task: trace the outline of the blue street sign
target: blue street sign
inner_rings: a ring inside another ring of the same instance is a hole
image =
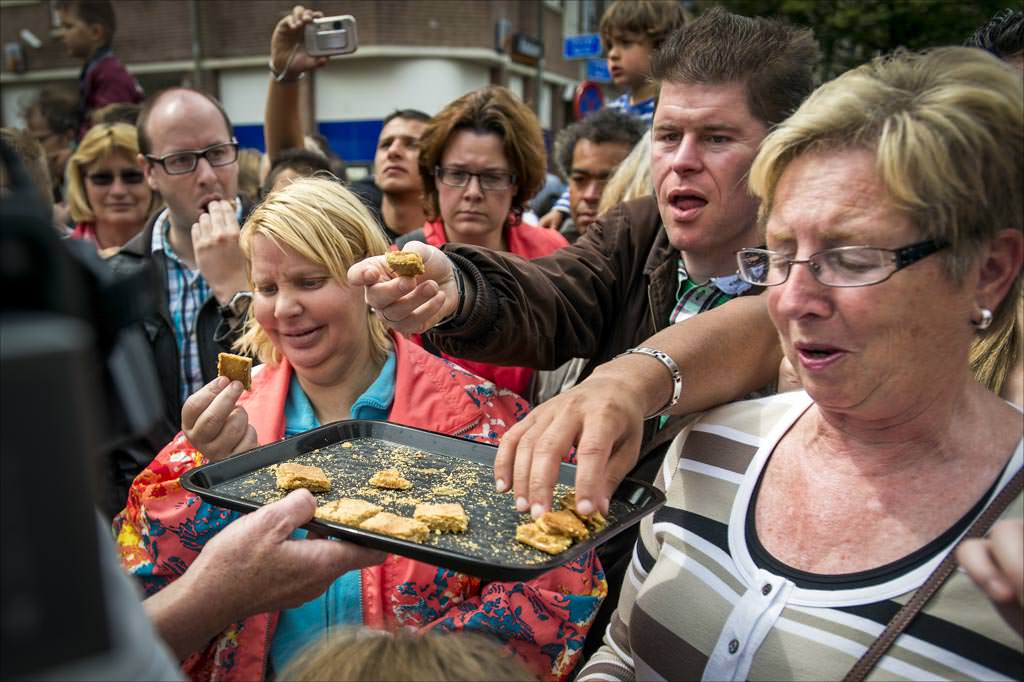
[[[602,51],[600,35],[595,33],[564,37],[563,53],[564,59],[582,59],[600,56]]]
[[[606,60],[602,59],[589,59],[586,63],[586,79],[604,83],[611,82],[611,77]]]

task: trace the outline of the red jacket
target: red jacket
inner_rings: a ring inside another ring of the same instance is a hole
[[[558,231],[526,224],[516,220],[506,230],[506,236],[510,253],[530,260],[548,255],[568,245],[568,241]],[[471,372],[491,381],[500,387],[506,388],[519,394],[525,394],[529,389],[534,370],[524,367],[496,365],[458,358],[442,353],[443,356],[457,363]],[[426,243],[439,248],[448,241],[441,220],[427,222],[422,229]],[[417,334],[413,339],[422,345],[422,338]]]
[[[361,570],[363,621],[367,627],[392,630],[402,627],[451,631],[464,629],[481,630],[499,638],[546,679],[563,679],[574,669],[592,618],[608,590],[597,557],[592,553],[526,583],[482,583],[480,579],[393,555],[381,565]],[[194,559],[202,546],[238,515],[207,504],[180,488],[179,477],[205,460],[180,433],[132,483],[126,508],[115,518],[114,527],[123,565],[140,580],[148,596],[177,578]],[[389,416],[390,421],[492,443],[529,410],[525,401],[455,367],[396,335],[394,339],[396,354],[395,398]],[[228,680],[262,680],[279,614],[258,613],[228,627],[204,648],[184,661],[183,668],[193,679]],[[285,405],[292,372],[287,362],[264,367],[253,375],[252,388],[240,398],[262,445],[283,437]]]

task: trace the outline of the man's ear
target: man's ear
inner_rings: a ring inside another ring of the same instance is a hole
[[[157,187],[154,175],[154,164],[148,161],[142,153],[138,153],[136,159],[138,164],[143,172],[147,184],[153,192],[158,192],[159,188]]]
[[[1024,259],[1024,233],[1021,229],[1007,228],[999,231],[991,241],[984,248],[981,254],[976,294],[977,305],[994,311],[1010,289],[1015,280],[1019,277]]]

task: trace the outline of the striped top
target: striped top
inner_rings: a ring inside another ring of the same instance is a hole
[[[577,680],[691,679],[814,680],[841,679],[945,556],[975,514],[958,527],[906,561],[855,574],[857,581],[825,576],[785,577],[762,567],[748,523],[756,486],[770,454],[783,435],[813,403],[805,392],[791,392],[763,399],[732,404],[712,411],[683,431],[671,445],[655,484],[666,489],[667,505],[642,522],[639,540],[603,645],[587,664]],[[1024,679],[1024,648],[1021,640],[964,572],[956,571],[869,675],[869,680]],[[980,512],[1024,463],[1023,440],[988,497],[971,512]],[[1001,518],[1020,518],[1024,513],[1021,495],[1004,512]]]

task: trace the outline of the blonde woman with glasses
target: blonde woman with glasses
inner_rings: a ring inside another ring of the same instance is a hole
[[[760,199],[766,247],[738,251],[740,277],[766,290],[768,311],[803,390],[722,407],[703,414],[672,442],[661,470],[668,504],[643,522],[630,572],[602,646],[577,679],[790,679],[1020,679],[1024,674],[1020,613],[1020,538],[1024,452],[1021,412],[979,383],[970,368],[973,341],[1016,313],[1024,254],[1024,97],[1020,75],[986,53],[964,47],[881,57],[822,86],[765,139],[750,171],[751,188]],[[983,550],[959,555],[979,584],[955,569],[954,551],[965,536],[984,533],[995,518],[1016,533],[1016,590],[989,588]],[[987,596],[1017,615],[1005,622]]]

